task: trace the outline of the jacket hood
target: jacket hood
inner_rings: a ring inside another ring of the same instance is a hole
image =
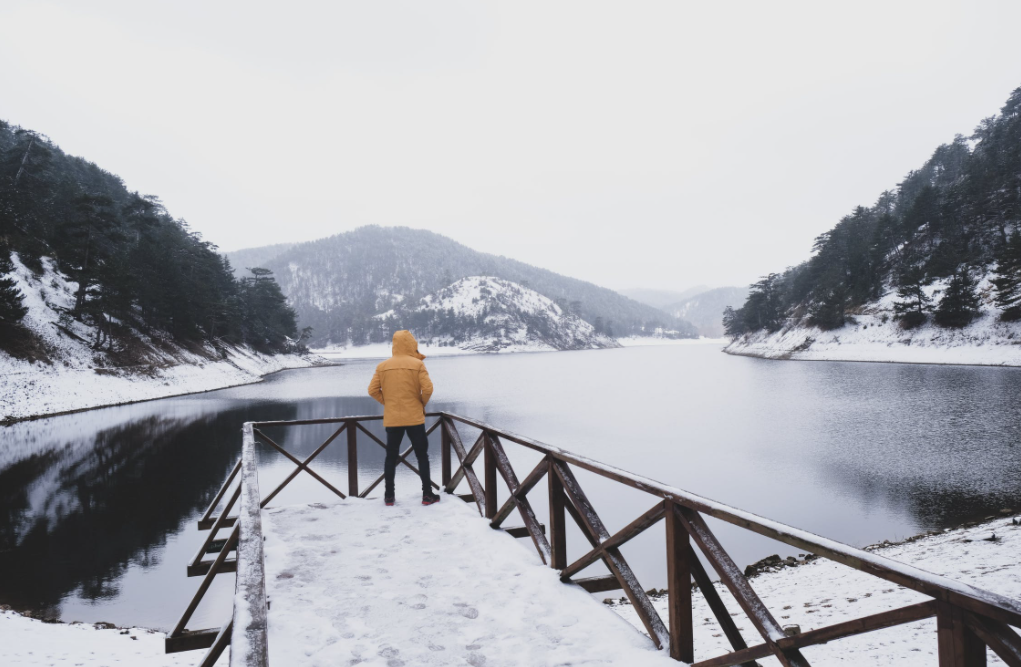
[[[392,349],[392,356],[410,356],[422,360],[426,357],[418,352],[418,343],[410,331],[404,330],[399,330],[393,334]]]

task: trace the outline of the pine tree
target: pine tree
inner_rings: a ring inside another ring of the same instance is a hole
[[[27,308],[23,304],[23,295],[18,288],[15,280],[7,275],[14,271],[14,267],[10,259],[10,251],[6,246],[0,245],[0,324],[17,324],[27,312]]]
[[[831,290],[820,300],[814,304],[809,314],[808,323],[825,331],[836,329],[844,326],[846,320],[845,313],[846,298],[842,286],[838,286]]]
[[[936,323],[944,327],[959,328],[966,326],[979,314],[980,301],[976,291],[976,285],[966,268],[957,270],[952,277],[937,307],[934,318]]]
[[[912,329],[922,325],[927,319],[927,314],[931,309],[932,298],[926,294],[924,288],[928,283],[925,272],[920,267],[912,266],[904,270],[900,275],[897,295],[900,300],[893,305],[896,315],[904,329]]]
[[[1021,231],[1013,235],[1002,247],[996,257],[998,264],[993,281],[997,291],[995,299],[997,306],[1002,309],[1000,319],[1004,321],[1015,321],[1021,319]]]

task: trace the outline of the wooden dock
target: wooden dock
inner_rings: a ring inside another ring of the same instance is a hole
[[[553,586],[576,592],[622,589],[647,631],[651,644],[675,660],[704,667],[754,664],[767,656],[788,667],[809,666],[802,648],[934,617],[940,667],[982,667],[990,650],[1010,667],[1021,667],[1021,602],[854,548],[462,416],[434,412],[428,432],[440,429],[442,486],[452,500],[463,485],[480,518],[470,520],[481,526],[499,529],[513,512],[521,516],[523,528],[505,532],[530,537],[539,560],[555,572]],[[230,665],[260,667],[271,662],[274,627],[291,621],[274,622],[267,609],[267,563],[264,552],[263,509],[295,476],[305,471],[341,499],[367,496],[382,479],[359,491],[357,471],[358,438],[384,446],[364,425],[381,417],[348,417],[336,419],[244,424],[242,457],[199,523],[211,533],[189,566],[189,574],[204,577],[198,593],[167,640],[167,652],[209,647],[201,665],[212,665],[230,644]],[[706,523],[704,516],[712,517],[874,576],[878,587],[889,581],[929,597],[927,601],[788,636]],[[665,524],[669,606],[667,620],[662,619],[620,551],[621,546],[661,521]],[[578,481],[575,468],[649,494],[651,508],[612,535]],[[233,613],[220,629],[187,631],[187,623],[215,575],[236,569],[238,582]],[[696,661],[692,613],[693,580],[734,651]],[[334,433],[302,461],[265,435],[265,428],[336,424]],[[268,495],[260,494],[255,453],[256,438],[276,449],[295,464],[295,471]],[[314,459],[345,432],[349,466],[347,494],[309,468]],[[711,581],[710,568],[722,582],[756,632],[755,639],[747,640]],[[539,453],[539,464],[519,479],[504,449],[506,443]],[[569,561],[566,551],[566,517],[576,523],[590,544],[589,550]],[[527,496],[542,481],[548,486],[548,537]],[[581,580],[576,575],[593,563],[604,562],[609,575]],[[269,585],[286,599],[276,604],[294,605],[285,577]],[[480,433],[471,447],[464,447],[458,426]],[[307,549],[296,534],[288,539],[290,550]],[[604,631],[595,621],[589,633],[594,643]],[[342,511],[355,512],[359,503],[350,500]],[[498,479],[502,480],[506,497],[500,502]],[[218,516],[213,514],[224,498],[230,498]],[[425,664],[444,664],[446,660],[437,656]],[[329,558],[317,561],[323,570],[330,567]],[[401,458],[410,468],[410,447]],[[288,551],[280,551],[279,561],[289,562]],[[227,528],[231,531],[223,542],[217,535]],[[522,631],[521,641],[527,645],[530,633]],[[229,516],[235,504],[240,508],[236,517]],[[347,584],[359,581],[353,571]],[[462,581],[443,583],[456,588]],[[333,536],[341,526],[329,528]]]

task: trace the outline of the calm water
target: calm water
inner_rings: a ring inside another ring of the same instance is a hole
[[[1021,505],[1021,371],[1010,369],[874,364],[776,362],[727,356],[711,345],[562,353],[432,359],[428,362],[437,390],[433,407],[464,414],[856,546],[898,538]],[[0,602],[69,620],[100,621],[166,628],[174,623],[200,581],[185,577],[185,567],[205,535],[194,524],[240,453],[240,425],[247,420],[296,419],[378,413],[378,405],[364,394],[375,361],[280,373],[257,385],[23,423],[0,430]],[[612,532],[654,504],[650,497],[579,471],[579,479]],[[623,549],[645,587],[665,585],[662,528],[656,527]],[[712,524],[740,566],[772,553],[791,554],[793,550],[726,525]],[[220,625],[234,581],[224,575],[190,625],[194,628]],[[310,452],[332,432],[328,427],[304,427],[270,432],[299,457]],[[345,446],[329,447],[312,466],[342,489],[346,488]],[[274,503],[329,500],[329,492],[303,474]],[[363,488],[382,471],[382,448],[360,437],[359,461]],[[261,451],[261,486],[266,494],[293,466],[271,451]],[[537,455],[506,443],[520,478],[527,474]],[[416,479],[402,472],[397,491],[414,491]],[[569,541],[569,556],[583,553],[579,532]],[[544,516],[544,484],[532,501]]]

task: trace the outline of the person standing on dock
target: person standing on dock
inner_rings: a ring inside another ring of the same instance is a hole
[[[428,453],[428,440],[425,429],[425,407],[433,392],[433,386],[423,360],[425,356],[418,352],[418,343],[409,330],[401,330],[394,333],[392,347],[392,357],[378,365],[368,388],[369,395],[384,406],[383,422],[387,436],[387,452],[384,465],[385,489],[384,499],[387,507],[395,504],[395,474],[400,455],[400,446],[406,432],[417,458],[423,493],[422,505],[430,505],[440,501],[440,497],[432,491]]]

